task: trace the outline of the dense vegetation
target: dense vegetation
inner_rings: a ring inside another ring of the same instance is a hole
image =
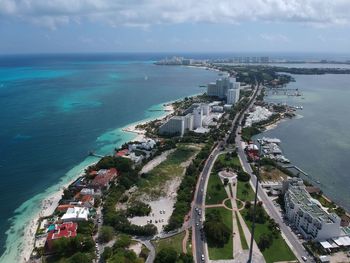
[[[169,247],[161,249],[159,252],[158,252],[154,261],[154,263],[193,263],[193,258],[191,255],[182,253],[179,255],[174,248],[170,247]]]
[[[85,263],[89,263],[93,261],[94,257],[95,247],[95,243],[91,236],[86,236],[79,233],[76,237],[72,238],[61,238],[53,241],[52,251],[54,251],[54,255],[48,258],[48,262],[80,263],[81,262]]]
[[[131,235],[148,236],[152,236],[157,233],[157,229],[155,225],[149,224],[142,226],[134,225],[129,222],[125,211],[116,211],[115,207],[117,203],[120,199],[125,191],[135,184],[136,184],[138,177],[137,171],[132,168],[131,163],[128,159],[115,157],[103,157],[100,162],[95,165],[99,167],[109,168],[113,167],[117,168],[120,173],[118,177],[118,184],[112,184],[105,199],[102,212],[104,216],[104,224],[113,227],[118,232],[126,233]]]
[[[210,140],[201,150],[196,156],[196,157],[188,167],[186,171],[185,175],[178,189],[177,194],[177,198],[176,202],[174,206],[174,210],[169,220],[168,224],[165,228],[166,231],[170,231],[181,227],[183,223],[185,215],[189,212],[195,189],[198,177],[204,166],[204,162],[208,157],[210,153],[211,149],[213,145]]]
[[[112,248],[108,247],[105,248],[103,254],[102,252],[102,257],[106,262],[111,263],[118,263],[122,262],[135,263],[140,263],[144,262],[144,260],[140,258],[138,258],[134,251],[128,249],[132,242],[130,237],[126,235],[119,235],[119,236]]]
[[[141,216],[147,216],[150,214],[151,210],[151,206],[140,201],[133,201],[128,207],[126,213],[128,217]]]

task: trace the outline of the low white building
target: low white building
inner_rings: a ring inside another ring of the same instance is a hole
[[[253,125],[251,124],[257,123],[261,121],[266,120],[273,115],[273,113],[267,109],[263,107],[259,106],[256,106],[253,111],[249,113],[248,117],[246,118],[245,127],[249,127]]]
[[[73,221],[86,221],[88,220],[89,212],[88,208],[82,207],[75,207],[71,208],[68,208],[66,212],[62,217],[61,220],[64,222]]]
[[[341,220],[335,213],[328,213],[317,200],[313,199],[306,190],[302,180],[299,178],[292,178],[283,182],[283,189],[285,205],[286,215],[290,223],[296,227],[305,239],[309,239],[319,241],[325,240],[339,236],[341,232],[340,224]]]

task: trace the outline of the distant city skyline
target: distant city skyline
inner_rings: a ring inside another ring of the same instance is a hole
[[[322,52],[349,53],[350,41],[348,34],[350,27],[350,2],[342,0],[308,0],[230,1],[196,1],[192,0],[164,1],[157,0],[143,1],[115,1],[109,0],[81,1],[55,0],[51,1],[29,0],[0,0],[0,54],[23,53],[59,53],[82,52]]]

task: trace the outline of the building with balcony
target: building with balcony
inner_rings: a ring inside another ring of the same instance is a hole
[[[341,219],[334,213],[328,213],[317,200],[312,198],[306,190],[302,180],[298,178],[292,178],[283,182],[283,189],[285,205],[286,215],[290,223],[295,226],[305,239],[319,241],[337,237],[341,234],[341,229],[340,225]]]

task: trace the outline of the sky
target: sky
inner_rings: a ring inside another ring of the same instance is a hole
[[[0,54],[27,53],[110,52],[311,52],[350,53],[350,0],[0,0]]]

